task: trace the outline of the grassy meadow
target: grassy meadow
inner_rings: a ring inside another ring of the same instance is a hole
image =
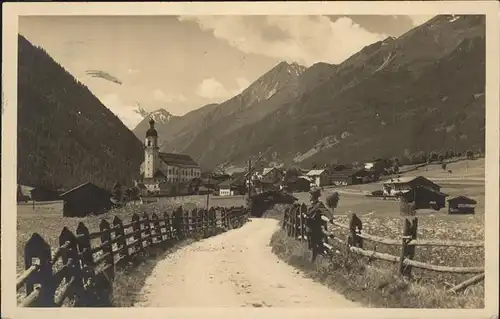
[[[445,290],[474,276],[474,274],[452,274],[412,268],[413,281],[401,280],[397,275],[397,264],[376,260],[348,253],[335,242],[331,243],[336,251],[333,261],[322,257],[314,264],[309,264],[310,253],[305,243],[289,239],[281,229],[273,236],[271,243],[274,253],[292,265],[302,269],[310,276],[344,294],[349,298],[362,302],[369,306],[380,307],[466,308],[479,308],[484,306],[484,282],[474,285],[455,295],[451,295]],[[475,215],[448,215],[447,207],[439,211],[429,210],[418,210],[418,239],[455,240],[484,240],[485,208],[484,158],[467,162],[463,161],[449,164],[447,169],[452,169],[451,174],[434,164],[403,175],[408,176],[421,175],[434,181],[442,187],[442,191],[451,197],[462,195],[474,198],[477,202]],[[323,200],[333,191],[338,191],[341,199],[335,212],[337,222],[348,224],[347,213],[352,212],[357,214],[363,222],[363,231],[370,234],[395,239],[400,237],[404,218],[400,217],[398,201],[365,197],[364,193],[379,189],[383,186],[379,183],[338,187],[326,187],[322,194]],[[476,248],[416,246],[415,260],[441,266],[470,267],[484,266],[485,253],[483,248]],[[364,249],[400,256],[400,247],[374,243],[364,240]],[[346,231],[330,225],[329,231],[343,239],[347,235]],[[308,193],[296,194],[300,201],[308,203]]]

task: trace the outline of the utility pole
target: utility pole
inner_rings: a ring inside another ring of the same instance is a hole
[[[251,159],[249,159],[248,162],[248,173],[247,184],[248,182],[247,188],[248,186],[247,194],[248,198],[250,198],[251,186]]]
[[[208,184],[209,186],[207,194],[206,203],[206,208],[208,211],[209,207],[209,202],[211,187],[210,188],[211,184],[211,176],[212,172],[210,170],[208,178]]]

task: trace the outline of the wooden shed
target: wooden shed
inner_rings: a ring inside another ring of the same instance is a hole
[[[59,200],[59,192],[56,190],[51,190],[47,188],[43,187],[36,187],[31,190],[31,199],[35,201],[54,201]]]
[[[367,176],[366,170],[362,169],[345,169],[339,171],[335,170],[331,172],[330,177],[332,184],[337,186],[346,185],[361,184],[363,177]]]
[[[295,176],[288,178],[283,184],[283,188],[288,191],[291,192],[308,192],[310,189],[310,181],[306,179],[301,177],[296,177]]]
[[[437,190],[418,186],[409,190],[402,191],[400,194],[401,208],[401,213],[407,213],[411,210],[424,209],[432,209],[437,210],[446,207],[445,200],[448,195]]]
[[[110,200],[111,195],[108,191],[97,186],[92,183],[88,182],[75,187],[59,196],[63,201],[63,217],[84,217],[91,214],[101,214],[106,212],[111,208],[112,204]]]
[[[474,214],[475,212],[475,207],[477,203],[474,199],[469,198],[465,196],[458,196],[448,200],[448,210],[449,214]]]

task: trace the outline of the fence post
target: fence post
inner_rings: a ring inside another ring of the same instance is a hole
[[[114,279],[114,259],[111,241],[111,228],[109,222],[103,218],[99,226],[100,228],[100,235],[101,243],[103,254],[108,254],[104,260],[104,272],[111,283]]]
[[[190,236],[198,235],[200,231],[199,218],[199,212],[197,208],[195,208],[191,210],[190,215]]]
[[[292,210],[291,221],[291,227],[290,234],[292,238],[295,238],[296,219],[298,209],[294,209],[296,210]]]
[[[125,235],[125,231],[124,229],[122,220],[117,216],[115,216],[113,220],[113,224],[115,231],[115,235],[119,238],[118,241],[118,245],[120,246],[119,251],[120,261],[127,262],[129,258],[129,253],[127,245],[127,241]]]
[[[143,215],[143,220],[144,230],[145,240],[147,244],[146,248],[149,248],[151,245],[152,247],[151,227],[149,215],[146,213],[148,212],[144,212]]]
[[[210,227],[210,236],[214,236],[216,233],[216,212],[214,208],[215,207],[210,207],[208,211],[208,215]]]
[[[304,208],[306,209],[308,208],[303,205],[300,209],[299,212],[300,232],[301,241],[304,241],[305,237],[305,233],[304,216],[303,218],[304,212],[305,214]]]
[[[226,213],[226,209],[225,207],[221,207],[220,212],[220,225],[223,230],[224,228],[224,232],[227,228]]]
[[[68,268],[66,279],[66,281],[71,283],[69,288],[69,294],[71,294],[76,304],[80,303],[79,297],[82,296],[84,291],[82,277],[82,272],[80,264],[80,258],[78,250],[78,245],[76,236],[66,227],[64,227],[59,237],[59,246],[61,246],[68,242],[69,242],[68,248],[61,253],[63,264],[66,264]],[[60,300],[61,305],[64,300]]]
[[[281,226],[284,231],[286,229],[288,214],[289,209],[290,211],[290,206],[286,206],[284,211],[283,218]]]
[[[92,306],[94,302],[91,300],[92,292],[92,281],[95,275],[94,268],[94,263],[93,256],[91,252],[91,245],[89,233],[88,229],[83,222],[80,222],[77,227],[76,231],[76,235],[78,251],[80,254],[81,265],[82,271],[82,275],[81,279],[83,287],[84,295],[85,297],[78,300],[78,306]]]
[[[153,213],[151,217],[152,222],[153,226],[154,234],[154,238],[152,238],[152,241],[154,244],[160,244],[162,241],[161,231],[160,222],[158,215],[155,213]]]
[[[183,227],[184,225],[183,233],[183,237],[185,238],[190,236],[190,228],[191,226],[189,216],[189,210],[185,210],[184,212],[183,210],[183,218],[182,216],[183,222]]]
[[[140,224],[140,218],[138,214],[134,213],[132,216],[132,227],[134,234],[131,238],[135,241],[134,248],[132,255],[134,255],[138,253],[143,250],[142,238],[142,234]]]
[[[40,290],[40,294],[38,300],[32,305],[36,307],[54,307],[54,297],[55,291],[52,265],[51,250],[50,246],[38,233],[34,233],[25,245],[24,256],[25,270],[29,269],[33,264],[38,265],[38,270],[26,280],[25,286],[26,292],[26,296],[30,295],[34,289],[34,285],[38,284],[41,285]]]
[[[233,229],[233,218],[234,214],[233,209],[234,207],[232,206],[230,207],[229,207],[227,211],[227,215],[228,229]]]
[[[171,220],[170,216],[166,210],[163,214],[164,218],[165,232],[164,236],[165,235],[164,239],[162,236],[162,241],[172,239],[173,237],[171,226]]]
[[[208,214],[208,209],[201,209],[200,212],[200,217],[202,228],[203,238],[206,238],[210,236],[210,230]]]
[[[174,215],[174,227],[176,239],[180,240],[184,238],[185,237],[184,228],[184,221],[182,207],[183,206],[179,206],[177,210],[175,210]]]
[[[404,265],[404,259],[408,259],[410,260],[414,259],[416,245],[408,245],[409,242],[416,239],[417,237],[418,221],[417,217],[413,217],[411,221],[409,219],[405,219],[405,222],[403,232],[403,240],[402,238],[403,243],[401,252],[400,265],[400,274],[408,279],[411,275],[412,267],[409,265]]]
[[[410,222],[406,217],[403,222],[402,238],[402,242],[400,258],[399,263],[399,272],[401,276],[407,276],[407,272],[405,268],[404,261],[407,258],[408,254],[408,248],[407,243],[409,242],[409,238],[411,233],[411,227]]]
[[[288,208],[286,211],[286,222],[284,226],[287,236],[290,236],[290,229],[291,217],[293,210],[294,208],[295,210],[295,205],[293,205],[289,207]]]
[[[348,246],[352,246],[360,248],[363,248],[363,239],[357,235],[359,234],[357,233],[361,232],[362,228],[362,223],[361,221],[356,214],[352,213],[350,216],[349,221],[349,229],[350,231],[349,236],[347,241],[348,245]]]

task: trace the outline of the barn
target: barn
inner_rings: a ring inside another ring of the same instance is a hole
[[[291,192],[308,192],[310,189],[310,181],[304,178],[300,177],[293,176],[288,178],[287,179],[283,184],[283,188],[288,191]]]
[[[110,199],[111,195],[108,191],[97,186],[92,183],[88,182],[75,187],[59,196],[63,201],[63,217],[84,217],[91,214],[101,214],[107,212],[111,207],[111,203]]]
[[[391,178],[383,183],[383,191],[386,196],[394,196],[400,193],[403,193],[416,188],[425,188],[432,191],[439,192],[441,187],[428,179],[422,176],[416,176],[412,177]]]
[[[368,174],[364,169],[359,170],[351,169],[343,169],[345,170],[336,171],[336,170],[332,171],[330,175],[331,183],[336,186],[358,184],[362,183],[362,178]]]
[[[408,191],[403,191],[400,196],[401,202],[407,204],[412,204],[414,209],[433,209],[438,210],[446,206],[445,201],[447,194],[442,193],[442,192],[418,186]],[[402,205],[403,208],[406,205]]]
[[[475,205],[478,203],[473,199],[469,198],[465,196],[458,196],[448,200],[448,210],[449,214],[474,214],[475,212]]]
[[[47,188],[43,187],[36,187],[31,190],[31,199],[35,201],[52,201],[59,200],[59,192],[55,190],[51,190]]]

